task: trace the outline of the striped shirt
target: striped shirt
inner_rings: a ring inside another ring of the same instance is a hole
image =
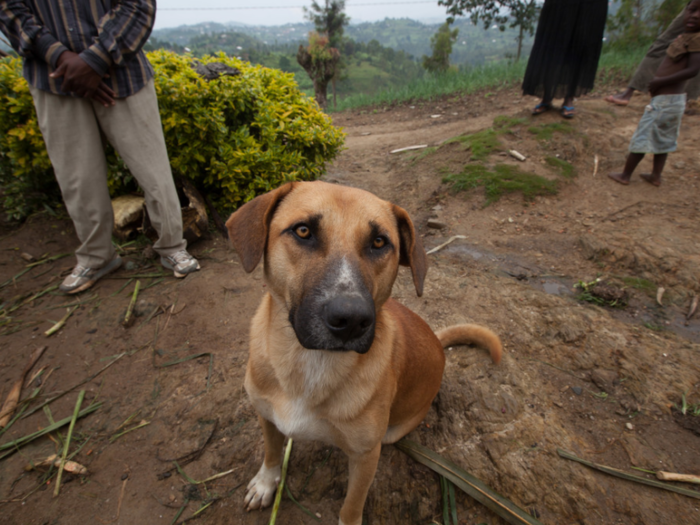
[[[61,90],[62,78],[53,79],[48,76],[56,68],[59,55],[66,50],[74,51],[103,78],[104,82],[112,88],[118,98],[127,97],[139,91],[153,76],[153,69],[141,49],[146,42],[152,30],[155,18],[156,0],[0,0],[0,30],[7,35],[12,46],[24,59],[23,74],[28,83],[38,89],[60,95],[68,95]]]

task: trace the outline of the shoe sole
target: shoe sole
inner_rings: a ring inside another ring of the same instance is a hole
[[[174,269],[174,267],[169,264],[164,258],[161,258],[161,263],[163,267],[169,270],[172,270],[176,278],[184,278],[189,274],[194,272],[200,270],[201,267],[198,261],[195,268],[185,273],[181,273]]]
[[[119,268],[122,264],[122,260],[123,259],[119,258],[114,260],[109,263],[103,268],[98,271],[95,276],[92,280],[88,281],[79,287],[75,289],[67,291],[65,290],[60,290],[69,295],[77,294],[90,288],[100,279],[105,276]]]
[[[200,270],[201,266],[200,268],[199,262],[195,269],[190,271],[186,273],[181,273],[171,268],[169,269],[172,269],[176,278],[183,278],[187,276],[187,275],[196,271]]]

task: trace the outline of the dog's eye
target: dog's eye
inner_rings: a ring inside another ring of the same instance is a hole
[[[298,237],[302,239],[306,239],[310,238],[311,234],[310,228],[306,225],[302,224],[303,225],[299,225],[294,228],[294,232]]]
[[[382,236],[378,236],[373,240],[372,247],[375,249],[380,249],[384,247],[387,243],[387,242],[386,238]]]

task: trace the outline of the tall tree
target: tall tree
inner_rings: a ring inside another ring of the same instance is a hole
[[[314,23],[316,31],[320,34],[325,34],[328,38],[330,47],[340,49],[344,33],[344,29],[348,24],[350,19],[345,13],[345,0],[325,0],[323,7],[315,0],[313,0],[310,8],[304,7],[305,18]]]
[[[316,30],[319,35],[325,35],[328,39],[328,46],[337,50],[342,48],[344,29],[348,24],[350,19],[345,13],[345,0],[326,0],[323,6],[319,4],[316,0],[313,0],[310,8],[304,7],[305,18],[314,23]],[[332,79],[333,94],[334,106],[336,102],[336,83],[339,79],[341,72],[345,65],[341,58],[335,65],[335,73]]]
[[[449,58],[452,52],[452,47],[458,36],[458,29],[450,30],[450,22],[445,22],[431,38],[431,47],[433,52],[430,57],[424,55],[422,59],[422,64],[424,68],[432,73],[443,73],[447,71],[449,67]]]
[[[330,47],[328,38],[324,35],[313,32],[309,34],[309,46],[305,48],[303,45],[300,45],[297,53],[297,61],[306,71],[313,83],[315,95],[315,99],[321,108],[325,109],[327,105],[327,87],[329,82],[333,79],[336,74],[337,65],[340,58],[340,54],[337,48]]]
[[[519,28],[518,47],[516,61],[520,59],[523,41],[526,34],[533,35],[536,27],[541,6],[537,0],[438,0],[438,4],[447,6],[448,21],[453,21],[455,17],[468,13],[475,26],[481,21],[486,29],[496,24],[501,31],[505,31],[506,27]]]

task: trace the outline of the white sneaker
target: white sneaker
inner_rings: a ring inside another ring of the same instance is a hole
[[[161,256],[161,263],[165,268],[173,270],[175,278],[182,278],[191,273],[200,269],[200,265],[198,261],[184,249],[181,250],[167,256]]]
[[[73,294],[81,292],[93,286],[97,280],[117,269],[121,266],[122,260],[117,254],[113,259],[100,268],[88,268],[79,264],[75,266],[71,274],[65,278],[61,285],[59,285],[59,290],[67,294]]]

